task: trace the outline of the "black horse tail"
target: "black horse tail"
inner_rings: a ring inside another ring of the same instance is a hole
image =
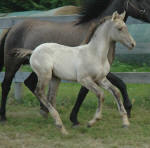
[[[0,40],[0,70],[1,72],[4,65],[4,47],[6,38],[8,33],[10,29],[4,29],[4,30],[1,35]]]
[[[21,48],[17,48],[12,50],[9,52],[9,55],[19,58],[25,59],[29,59],[32,54],[33,51],[29,49]]]

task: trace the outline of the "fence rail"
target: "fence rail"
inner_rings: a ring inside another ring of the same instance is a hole
[[[150,72],[111,72],[123,80],[124,82],[129,83],[141,83],[150,84]],[[13,82],[18,83],[23,83],[26,78],[30,75],[30,72],[17,72],[13,80]],[[0,82],[2,82],[4,77],[4,72],[1,72],[0,75]],[[63,79],[63,82],[72,82],[70,81],[64,81]]]
[[[123,80],[124,82],[129,83],[134,83],[139,84],[143,83],[146,84],[150,84],[150,72],[113,72],[113,74],[114,74]],[[15,96],[14,96],[16,100],[20,100],[22,97],[22,84],[26,78],[30,75],[30,72],[17,72],[13,80],[13,81],[15,84],[15,88],[14,92]],[[0,82],[2,82],[4,78],[4,74],[6,73],[2,72],[0,74]],[[62,80],[62,82],[67,82],[67,83],[71,81],[66,81]]]

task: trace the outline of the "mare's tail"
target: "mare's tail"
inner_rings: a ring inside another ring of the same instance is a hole
[[[25,59],[29,59],[32,53],[32,50],[23,48],[18,48],[11,50],[9,53],[9,55],[20,58]]]
[[[4,65],[4,47],[6,38],[8,33],[10,29],[4,29],[4,30],[1,35],[0,38],[0,70],[1,72]]]

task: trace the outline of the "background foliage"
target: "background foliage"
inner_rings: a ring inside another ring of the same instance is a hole
[[[82,0],[0,0],[0,12],[3,13],[8,12],[19,11],[36,10],[47,10],[58,7],[66,5],[80,5],[80,1]]]

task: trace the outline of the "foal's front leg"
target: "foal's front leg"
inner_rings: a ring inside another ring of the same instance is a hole
[[[108,73],[108,75],[106,76],[109,81],[120,90],[121,93],[123,98],[124,106],[127,112],[128,117],[132,116],[131,115],[132,104],[129,98],[128,92],[127,91],[127,87],[125,83],[119,78],[113,74],[112,73]]]
[[[118,109],[122,117],[123,123],[123,127],[128,127],[129,125],[128,116],[127,118],[127,113],[124,107],[120,97],[120,93],[118,89],[109,82],[107,78],[105,78],[101,81],[99,81],[99,83],[103,88],[107,90],[113,94],[117,103]]]
[[[102,115],[102,104],[104,100],[104,94],[103,92],[98,86],[90,77],[86,77],[86,78],[80,80],[79,83],[81,84],[91,91],[95,94],[96,94],[96,95],[98,99],[98,107],[94,116],[93,119],[88,122],[88,127],[91,127],[96,121],[101,119]]]

